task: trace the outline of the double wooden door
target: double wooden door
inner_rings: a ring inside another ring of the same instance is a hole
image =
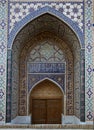
[[[60,99],[33,99],[32,104],[32,123],[35,124],[61,124],[61,120],[62,106],[62,100]]]

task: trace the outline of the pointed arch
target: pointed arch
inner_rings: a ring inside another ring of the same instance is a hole
[[[54,84],[58,86],[56,87],[60,87],[59,88],[63,94],[65,94],[64,91],[60,85],[55,81],[47,77],[35,83],[32,87],[29,92],[29,96],[30,94],[35,87],[39,84],[46,80],[53,83]]]
[[[28,104],[29,106],[29,110],[28,114],[32,113],[32,100],[35,99],[44,99],[42,100],[47,99],[45,100],[49,99],[51,100],[54,99],[61,99],[63,104],[63,109],[62,107],[63,110],[62,110],[64,114],[64,104],[65,104],[64,101],[64,94],[59,85],[57,85],[54,81],[49,79],[50,78],[46,78],[42,80],[41,81],[36,83],[35,85],[31,90],[29,94],[28,100],[29,100]]]
[[[45,14],[45,15],[48,14],[52,15],[54,17],[59,19],[57,20],[62,20],[59,22],[65,23],[65,25],[67,24],[68,26],[66,27],[70,27],[70,30],[74,32],[73,35],[75,35],[76,39],[78,37],[77,41],[78,41],[78,38],[80,42],[79,46],[80,44],[82,48],[83,45],[84,47],[84,43],[83,40],[80,39],[83,38],[82,33],[77,24],[76,24],[68,18],[61,13],[49,7],[45,7],[41,9],[38,10],[40,11],[36,11],[32,14],[30,14],[27,16],[21,21],[16,24],[9,36],[9,40],[8,47],[11,48],[13,44],[13,42],[15,42],[16,35],[18,37],[20,31],[23,31],[21,30],[25,28],[23,27],[37,18]],[[27,108],[27,106],[24,106],[25,110],[25,113],[23,114],[26,114]],[[23,84],[25,82],[26,84],[25,77],[23,80]],[[77,70],[80,70],[80,67],[78,67]],[[78,80],[80,81],[79,78],[80,80],[80,75]],[[79,42],[76,43],[75,41],[76,45],[77,44],[79,43]],[[26,101],[27,104],[27,99],[24,101]],[[75,70],[75,74],[77,73]],[[27,98],[27,96],[23,96],[25,97]],[[78,102],[75,103],[78,104]],[[17,75],[17,70],[16,73]],[[11,64],[13,64],[12,62]],[[77,79],[76,77],[75,79]],[[74,53],[74,50],[73,51]],[[17,52],[18,54],[18,51]],[[13,55],[12,56],[13,58]],[[20,111],[19,112],[20,114]]]
[[[9,36],[8,47],[9,48],[11,48],[14,40],[16,36],[24,26],[36,18],[44,14],[48,14],[47,13],[54,16],[65,23],[66,24],[71,28],[76,35],[80,43],[82,48],[84,48],[84,40],[82,32],[78,26],[77,23],[74,22],[63,14],[56,10],[50,7],[46,6],[38,10],[33,12],[28,15],[15,25],[11,32]]]

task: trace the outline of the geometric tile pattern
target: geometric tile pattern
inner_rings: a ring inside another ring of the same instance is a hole
[[[47,40],[38,45],[34,47],[32,51],[30,53],[28,57],[28,62],[29,62],[28,64],[28,68],[30,64],[29,64],[31,61],[31,63],[34,62],[40,62],[38,63],[43,62],[45,63],[46,62],[50,63],[51,62],[57,62],[57,63],[61,61],[64,62],[65,62],[65,56],[63,51],[62,53],[62,50],[55,45],[53,45],[53,43],[51,41]],[[63,67],[62,70],[64,68],[63,72],[65,73],[65,65],[66,64],[62,63]],[[31,69],[29,67],[28,70],[30,74]],[[34,65],[33,70],[34,72],[34,69],[35,65]],[[45,68],[45,64],[43,64],[44,66]],[[55,65],[54,63],[53,65]],[[62,72],[61,70],[60,72]],[[36,71],[37,73],[37,70]],[[42,74],[42,71],[41,72]]]
[[[41,8],[45,7],[46,6],[53,8],[58,11],[65,15],[66,16],[76,24],[78,25],[78,26],[81,30],[83,33],[83,21],[84,23],[83,18],[83,2],[63,2],[65,1],[61,2],[45,2],[47,1],[43,2],[21,2],[17,1],[19,2],[15,1],[17,2],[10,2],[9,5],[9,32],[11,32],[11,31],[16,24],[16,23],[20,21],[29,14],[40,9]]]
[[[7,50],[7,0],[0,0],[0,124],[3,123],[5,123],[6,117],[6,66]]]
[[[94,84],[93,83],[93,73],[92,56],[93,52],[92,54],[92,48],[94,47],[93,44],[93,38],[94,36],[92,36],[93,32],[92,26],[93,24],[93,0],[85,0],[85,110],[86,116],[85,114],[86,121],[90,121],[93,120],[93,96],[94,95],[93,88]]]

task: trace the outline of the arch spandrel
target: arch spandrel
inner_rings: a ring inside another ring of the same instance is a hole
[[[70,19],[63,14],[56,10],[54,10],[54,9],[47,6],[46,6],[42,8],[37,11],[35,11],[32,13],[28,15],[15,25],[15,26],[12,30],[9,36],[8,47],[8,48],[12,48],[13,42],[17,35],[23,28],[25,26],[30,23],[30,22],[43,15],[48,14],[53,16],[54,17],[55,17],[66,24],[72,31],[73,29],[74,34],[78,39],[82,49],[83,47],[84,49],[84,42],[83,35],[80,29],[76,24],[77,23],[75,23]]]

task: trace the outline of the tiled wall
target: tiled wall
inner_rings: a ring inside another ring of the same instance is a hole
[[[76,41],[76,44],[74,44],[74,112],[77,117],[80,118],[80,109],[79,111],[80,103],[80,84],[81,86],[80,81],[80,72],[81,74],[80,69],[80,47],[78,42],[76,39],[75,43]]]
[[[93,120],[94,111],[93,108],[93,104],[94,104],[93,100],[94,96],[93,87],[94,87],[93,82],[93,61],[94,63],[93,59],[94,60],[92,56],[93,56],[93,46],[94,48],[93,43],[93,26],[92,28],[93,22],[93,16],[94,18],[93,11],[93,0],[85,0],[85,113],[86,113],[85,117],[87,121]]]
[[[10,2],[9,6],[10,20],[9,18],[10,22],[9,27],[10,27],[9,31],[11,32],[11,31],[16,23],[20,21],[29,14],[33,12],[33,11],[40,10],[38,9],[42,8],[46,6],[53,8],[58,11],[59,11],[69,18],[77,24],[82,31],[83,31],[83,2],[73,2],[69,1],[71,2]]]
[[[30,3],[32,4],[28,3],[27,2],[25,3],[14,3],[15,7],[14,5],[14,9],[13,8],[13,3],[9,4],[11,5],[11,9],[10,10],[11,14],[10,18],[13,17],[13,19],[11,19],[10,24],[10,29],[13,28],[12,26],[22,19],[27,15],[28,10],[30,10],[32,5],[34,6],[34,8],[31,12],[36,10],[37,9],[42,7],[49,6],[49,2],[43,3]],[[79,46],[76,45],[76,44],[80,45],[79,44],[75,38],[74,39],[71,33],[70,38],[71,36],[74,40],[71,39],[71,41],[72,41],[74,45],[73,46],[74,54],[76,57],[74,58],[75,62],[74,61],[75,66],[74,70],[77,70],[78,71],[78,75],[77,76],[76,71],[75,72],[74,76],[77,77],[74,81],[74,86],[77,86],[74,88],[75,90],[75,98],[74,102],[75,106],[75,110],[74,112],[77,117],[79,117],[80,113],[79,106],[80,108],[80,96],[79,98],[77,97],[81,95],[79,94],[80,88],[80,71],[78,68],[80,68],[80,60],[76,61],[76,59],[80,59],[80,53]],[[81,28],[82,25],[83,27],[83,19],[82,15],[80,18],[79,14],[80,16],[83,12],[83,5],[82,1],[81,3],[74,3],[71,2],[67,3],[63,2],[63,3],[60,2],[58,7],[58,4],[57,3],[53,3],[52,1],[51,6],[54,7],[54,5],[56,9],[60,8],[59,12],[60,11],[61,13],[61,9],[60,7],[62,7],[62,12],[64,8],[68,8],[65,10],[68,11],[63,14],[70,17],[68,18],[72,18],[72,12],[71,14],[69,13],[68,15],[68,12],[73,11],[75,15],[76,18],[71,19],[74,20],[79,19],[81,20],[81,24],[76,23],[79,25],[79,29],[80,28],[82,33],[83,33],[83,28]],[[27,95],[25,91],[22,90],[25,88],[26,84],[26,78],[25,76],[22,80],[21,78],[21,86],[20,84],[21,88],[22,94],[20,97],[26,97],[26,95]],[[73,112],[73,106],[74,105],[70,106],[73,101],[73,95],[72,98],[72,100],[70,100],[70,104],[68,100],[67,103],[68,101],[67,106],[68,106],[67,108],[67,112],[72,114]],[[27,109],[26,105],[23,106],[19,105],[19,114],[23,115],[25,114],[26,116],[26,109]],[[70,93],[74,89],[69,87],[71,85],[73,85],[73,83],[68,83],[68,89],[69,92],[66,93]],[[25,68],[21,67],[21,71],[20,75],[24,75],[24,69]],[[15,45],[20,42],[20,38],[21,38],[25,39],[24,38],[22,34],[17,42],[17,43],[15,41]],[[21,100],[19,104],[24,104],[21,102],[25,102],[26,98],[22,98],[22,99],[20,98]],[[77,8],[77,4],[79,5],[79,9],[80,7],[81,9],[79,13]],[[71,30],[66,29],[67,35],[70,31]],[[71,79],[70,74],[72,72],[69,72],[69,79]],[[18,11],[18,13],[19,14],[15,16],[15,15],[17,12],[14,10]],[[21,10],[22,9],[23,9],[23,13],[19,12]],[[25,63],[23,62],[25,59],[22,61],[22,65]],[[25,31],[23,31],[24,36],[25,35]],[[12,25],[13,21],[15,23]],[[71,66],[70,60],[69,63]],[[19,10],[18,8],[18,4],[19,6]],[[15,8],[17,5],[17,7],[15,10]],[[70,66],[69,69],[70,70],[71,70]],[[76,14],[77,14],[79,15],[76,16]],[[27,33],[26,33],[27,35],[29,34]],[[19,18],[14,18],[17,17]],[[14,21],[17,20],[19,21]],[[30,4],[30,6],[28,5]],[[20,6],[21,8],[20,10]],[[77,12],[75,12],[76,10]],[[14,12],[16,13],[14,13],[12,12]],[[20,16],[21,14],[21,18]],[[82,46],[84,46],[83,44]],[[15,113],[14,111],[13,113]],[[11,35],[11,32],[10,33]],[[26,48],[27,50],[27,47]]]
[[[40,81],[45,78],[49,78],[52,79],[52,80],[57,82],[61,87],[64,92],[65,92],[65,80],[66,66],[66,62],[65,55],[62,50],[55,45],[53,45],[55,44],[47,40],[42,43],[38,45],[34,48],[31,51],[28,56],[28,59],[26,65],[27,63],[27,65],[26,69],[27,67],[28,84],[28,93],[34,85],[39,81]],[[61,66],[60,68],[59,65]],[[60,64],[58,63],[60,62]],[[35,76],[34,74],[35,72]],[[32,63],[33,62],[35,63]],[[45,73],[47,74],[44,74]]]
[[[7,33],[9,37],[9,41],[8,45],[12,41],[11,44],[12,43],[15,36],[17,34],[16,30],[22,25],[18,26],[17,26],[24,17],[39,9],[39,13],[42,7],[43,7],[45,12],[45,8],[49,6],[55,10],[57,14],[62,14],[61,16],[57,16],[62,18],[64,15],[66,16],[64,20],[66,21],[67,17],[70,19],[67,24],[71,24],[71,25],[76,32],[77,33],[77,30],[78,29],[82,33],[77,34],[79,36],[77,37],[81,37],[80,42],[81,41],[83,41],[82,43],[84,44],[84,41],[82,40],[84,36],[83,34],[84,32],[84,28],[83,23],[84,21],[83,16],[84,12],[83,11],[83,1],[76,1],[72,2],[72,0],[69,2],[70,1],[64,2],[51,2],[50,4],[47,2],[21,2],[19,1],[13,2],[13,0],[10,2],[6,0],[0,0],[0,43],[0,123],[5,122],[5,117],[6,111],[5,113],[6,103],[6,61],[7,49],[6,51],[7,46]],[[93,4],[93,0],[84,0],[85,6],[85,15],[84,15],[85,21],[85,62],[85,73],[86,71],[85,80],[85,102],[86,110],[85,108],[86,116],[85,114],[86,120],[88,120],[89,121],[93,119],[93,95],[93,70],[92,59],[93,61],[92,54],[93,53],[92,51],[93,45],[92,47],[93,42],[92,38],[93,30],[92,32],[93,14],[93,8],[92,10]],[[7,29],[7,18],[9,25]],[[9,4],[9,8],[8,8],[7,7],[7,1]],[[73,25],[71,21],[71,20],[75,23]],[[14,29],[15,35],[13,33],[13,27]],[[9,31],[10,35],[8,34],[7,30]],[[9,12],[8,17],[7,14],[8,12]],[[30,18],[26,17],[28,18],[26,21]],[[23,22],[20,23],[23,24]],[[15,29],[16,26],[17,29]],[[76,30],[76,27],[79,27],[77,28]],[[6,9],[9,9],[9,11],[8,10]],[[8,46],[9,47],[10,47],[9,45]]]
[[[18,105],[19,97],[18,99],[19,93],[19,48],[16,47],[19,45],[15,45],[14,47],[13,45],[12,54],[12,83],[11,86],[12,84],[11,91],[12,89],[12,94],[11,98],[12,100],[11,101],[12,105],[11,108],[12,106],[11,113],[11,119],[12,119],[18,115]]]
[[[6,64],[7,58],[7,0],[0,0],[0,124],[5,122],[6,118],[6,79],[7,81],[6,76],[7,62]]]
[[[47,12],[51,14],[55,15],[59,18],[65,20],[63,21],[70,25],[71,29],[72,27],[74,31],[78,33],[78,37],[82,45],[83,48],[84,46],[84,38],[82,36],[84,32],[84,16],[83,18],[84,8],[83,1],[75,2],[70,1],[64,2],[65,1],[59,2],[42,2],[38,1],[40,2],[21,2],[23,1],[17,2],[18,1],[14,2],[13,1],[9,3],[9,31],[10,35],[9,36],[9,40],[8,47],[11,47],[13,40],[19,30],[26,24],[27,24],[27,18],[29,22],[35,18],[43,14],[43,13],[47,13]],[[12,38],[11,36],[12,34]]]

